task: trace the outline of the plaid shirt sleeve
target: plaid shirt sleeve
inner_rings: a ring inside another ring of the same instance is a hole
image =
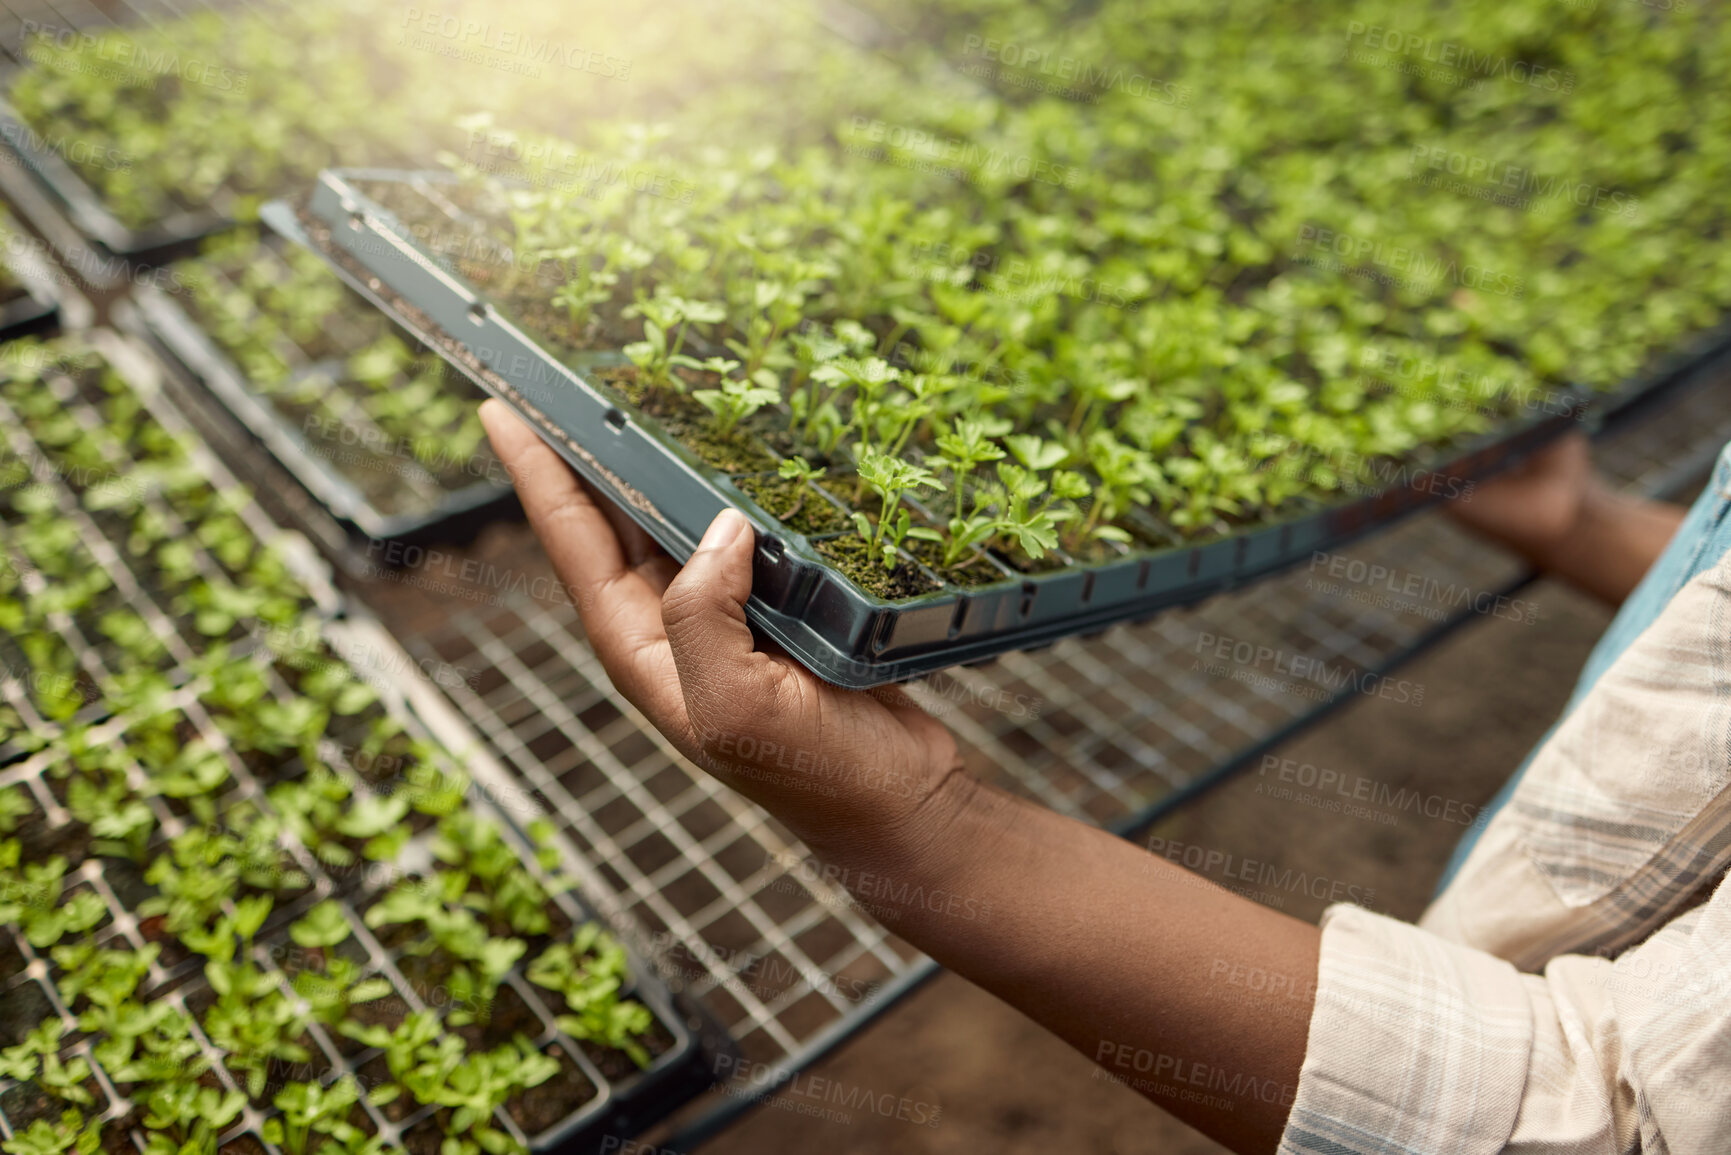
[[[1417,927],[1344,905],[1325,913],[1317,990],[1306,1057],[1280,1150],[1287,1154],[1471,1155],[1482,1152],[1722,1152],[1731,1150],[1731,890],[1723,883],[1731,858],[1731,562],[1722,560],[1689,580],[1559,725],[1442,895]]]

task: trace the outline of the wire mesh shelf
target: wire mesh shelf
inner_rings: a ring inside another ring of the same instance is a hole
[[[687,764],[608,683],[569,605],[520,595],[487,598],[415,625],[408,646],[417,657],[473,673],[444,690],[500,760],[554,815],[606,887],[595,899],[656,960],[666,980],[698,998],[737,1039],[743,1055],[773,1072],[769,1082],[710,1095],[668,1142],[692,1143],[825,1052],[935,970],[934,964],[886,931],[820,871],[778,822]],[[1517,562],[1429,514],[1260,584],[1149,621],[911,683],[910,692],[956,731],[970,770],[1064,813],[1123,832],[1135,831],[1342,702],[1367,694],[1419,704],[1426,689],[1398,675],[1401,661],[1462,622],[1493,612],[1532,577]],[[1631,492],[1672,497],[1704,470],[1731,433],[1731,391],[1693,386],[1667,406],[1610,430],[1597,449],[1600,468]],[[490,557],[527,571],[544,564],[531,540],[518,532]]]

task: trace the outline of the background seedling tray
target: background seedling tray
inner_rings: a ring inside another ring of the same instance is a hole
[[[0,288],[0,341],[52,329],[58,321],[59,303],[42,286],[17,276],[9,260],[7,266],[12,284]]]
[[[369,451],[362,437],[376,434],[387,445],[391,440],[366,417],[342,383],[342,364],[315,363],[309,354],[285,338],[282,349],[296,374],[327,368],[334,381],[332,395],[346,404],[344,429],[357,435],[353,443],[338,439],[320,452],[297,421],[252,386],[247,376],[172,295],[147,284],[133,294],[137,314],[156,347],[185,378],[198,384],[246,428],[326,511],[356,537],[377,542],[417,541],[461,536],[514,509],[516,499],[502,468],[496,462],[480,479],[450,490],[413,460],[391,450]],[[359,351],[380,334],[394,330],[413,348],[419,342],[350,294],[326,330],[326,338],[347,346],[342,355]],[[372,476],[388,481],[392,505],[405,508],[390,513],[332,458],[338,454],[351,455]],[[468,378],[446,368],[447,380],[466,392],[472,389]],[[273,250],[261,245],[261,259],[280,259]]]
[[[31,437],[28,423],[0,397],[0,453],[24,463],[31,471],[30,487],[49,493],[63,520],[76,530],[72,548],[85,564],[110,576],[114,603],[138,611],[163,644],[166,658],[177,666],[189,660],[202,640],[181,621],[162,589],[155,587],[128,556],[122,523],[102,522],[83,507],[68,472],[55,467],[50,454]],[[153,421],[181,439],[192,439],[189,425],[161,394],[160,368],[143,350],[108,330],[95,330],[77,339],[97,353],[124,378]],[[309,608],[326,618],[337,615],[341,602],[328,573],[304,538],[284,534],[254,502],[247,501],[236,511],[257,542],[273,544],[305,592]],[[90,723],[109,713],[94,691],[110,674],[97,639],[86,636],[86,628],[62,613],[52,623],[65,648],[77,658],[82,693],[90,699],[75,719]],[[19,519],[12,504],[21,487],[0,490],[0,560],[19,573],[25,590],[39,589],[45,581],[21,553],[5,528]],[[178,512],[158,496],[148,500],[192,551],[199,575],[227,581],[223,567],[182,522]],[[70,378],[50,374],[41,387],[56,391],[58,408],[87,429],[101,429],[104,419],[88,399],[78,395]],[[37,712],[27,679],[0,679],[0,703],[16,709],[28,730],[50,735],[59,729]],[[211,487],[220,492],[238,492],[242,487],[219,459],[192,440],[188,456]],[[123,446],[104,440],[105,469],[124,477],[134,465]],[[25,750],[12,740],[0,740],[0,765],[24,755]],[[18,356],[19,345],[0,346],[0,375],[7,355]],[[244,638],[236,646],[242,653],[255,642]]]
[[[507,975],[498,997],[518,1000],[540,1028],[531,1042],[561,1060],[576,1093],[593,1092],[587,1101],[554,1124],[527,1135],[503,1109],[497,1123],[538,1154],[593,1152],[607,1135],[627,1136],[660,1118],[710,1085],[712,1065],[703,1048],[718,1041],[698,1035],[705,1021],[689,1007],[678,1006],[647,964],[629,950],[632,982],[623,994],[648,1006],[665,1033],[666,1047],[645,1070],[610,1080],[586,1048],[558,1030],[542,1010],[544,993],[527,982],[520,965]],[[522,803],[494,806],[494,800],[529,800],[507,778],[428,682],[390,672],[414,667],[388,634],[366,617],[327,623],[324,636],[329,652],[348,662],[381,693],[380,703],[417,738],[434,738],[460,759],[475,784],[465,804],[495,819],[524,863],[534,864],[533,853],[511,819],[522,817]],[[341,901],[366,971],[387,977],[400,1010],[445,1010],[405,976],[398,964],[404,956],[364,926],[359,898],[375,897],[400,875],[366,875],[363,883],[330,871],[298,845],[290,850],[296,865],[312,879],[311,891],[272,912],[254,948],[260,960],[293,958],[286,924],[316,903],[333,897]],[[46,1015],[57,1014],[71,1025],[71,1015],[47,976],[49,958],[9,927],[0,931],[0,956],[10,956],[0,995],[10,1013],[0,1023],[8,1046]],[[110,932],[134,949],[145,945],[139,919],[131,911],[141,881],[123,869],[129,861],[90,856],[67,875],[100,895],[108,909]],[[0,774],[0,786],[23,785],[41,814],[34,844],[71,846],[79,839],[45,774],[60,754],[46,750]],[[204,988],[197,955],[177,961],[157,960],[143,986],[146,1000],[165,999],[183,1010],[197,1003]],[[333,1080],[349,1073],[366,1079],[374,1048],[344,1053],[320,1023],[307,1029],[318,1049],[310,1063]],[[300,772],[297,758],[288,754],[268,772],[258,772],[229,752],[230,773],[237,796],[257,801],[268,782]],[[223,734],[199,702],[195,683],[150,711],[179,710],[216,749],[228,750]],[[0,1118],[12,1135],[27,1127],[41,1098],[16,1083],[0,1086]],[[396,1120],[367,1106],[371,1124],[392,1139],[434,1128],[434,1107],[418,1107]],[[72,1050],[89,1061],[101,1088],[97,1110],[108,1123],[126,1118],[127,1106],[84,1041]],[[158,848],[196,820],[178,813],[161,796],[149,799],[158,825]],[[256,1133],[263,1116],[250,1109],[218,1139],[221,1145],[245,1139],[271,1155],[278,1151]],[[551,896],[560,913],[573,927],[595,916],[570,891]],[[365,769],[352,764],[333,746],[325,756],[357,792],[367,789]],[[102,725],[100,736],[116,743],[138,719],[122,714]],[[226,1088],[236,1085],[217,1052],[206,1048],[211,1070]],[[430,834],[415,839],[399,861],[431,852],[415,845]]]
[[[349,282],[515,409],[586,478],[612,495],[673,555],[686,558],[713,517],[729,505],[746,511],[759,532],[750,613],[753,624],[822,677],[844,686],[863,687],[896,681],[1085,633],[1207,596],[1337,546],[1422,506],[1449,488],[1430,474],[1460,481],[1484,476],[1514,461],[1579,420],[1573,396],[1560,413],[1529,415],[1432,460],[1413,463],[1425,469],[1426,485],[1403,485],[1205,543],[1132,553],[1099,564],[1077,565],[964,590],[954,587],[895,603],[863,593],[819,554],[808,539],[788,530],[741,492],[735,479],[702,463],[643,415],[629,411],[537,343],[416,241],[395,216],[360,192],[358,181],[419,180],[414,174],[351,169],[324,173],[310,197],[311,238]],[[267,207],[266,222],[292,233],[287,204]]]
[[[70,288],[65,274],[50,266],[36,239],[24,233],[10,213],[0,211],[0,242],[5,244],[5,254],[0,263],[10,284],[0,292],[0,341],[52,331],[61,326],[80,327],[89,324],[89,305]]]
[[[329,572],[301,538],[278,531],[257,507],[249,504],[241,513],[257,540],[272,542],[306,588],[314,613],[295,628],[315,630],[317,646],[374,685],[384,711],[404,722],[411,737],[434,739],[475,783],[467,803],[496,817],[514,848],[532,864],[523,831],[542,810],[534,796],[512,783],[417,665],[373,619],[344,605],[329,582]],[[505,983],[543,1027],[535,1042],[558,1050],[593,1095],[563,1119],[523,1137],[535,1153],[593,1151],[604,1135],[633,1135],[713,1082],[711,1055],[731,1052],[732,1042],[695,1006],[674,998],[644,959],[628,949],[633,984],[628,994],[649,1007],[662,1028],[665,1047],[647,1070],[609,1077],[583,1047],[559,1033],[541,1007],[544,993],[527,985],[520,966]],[[71,532],[74,559],[112,575],[114,595],[138,611],[163,645],[172,690],[149,703],[111,710],[98,700],[79,715],[99,744],[115,740],[145,717],[177,709],[216,750],[229,744],[198,697],[211,678],[190,668],[212,640],[185,633],[170,607],[137,574],[113,527],[83,509],[77,486],[53,471],[45,449],[30,439],[26,422],[0,397],[0,420],[9,452],[31,463]],[[0,927],[0,1046],[48,1014],[68,1015],[49,983],[47,953],[35,951],[10,928]],[[82,857],[89,847],[43,774],[61,755],[52,748],[8,751],[9,768],[0,771],[0,786],[23,784],[41,814],[26,818],[35,841]],[[155,422],[180,437],[190,428],[160,391],[160,376],[147,353],[112,332],[96,331],[83,339],[123,376]],[[113,929],[135,947],[143,945],[138,919],[126,913],[141,880],[106,876],[103,860],[91,856],[68,875],[103,898]],[[183,1005],[197,993],[196,962],[154,966],[148,985],[158,995]],[[232,657],[261,663],[277,696],[287,692],[270,632],[254,632],[231,648]],[[299,773],[299,762],[291,752],[263,769],[230,755],[231,780],[245,795],[258,798],[261,777]],[[101,416],[68,376],[49,373],[42,384],[83,427],[95,428]],[[41,1103],[27,1086],[0,1084],[0,1124],[12,1135],[28,1125],[32,1102]],[[355,938],[410,1010],[423,1005],[379,942],[358,930]],[[96,646],[63,614],[54,625],[83,663],[92,688],[106,675]],[[315,878],[315,893],[295,901],[294,912],[325,896],[350,897],[305,851],[296,851],[298,864]],[[330,747],[325,758],[357,787],[392,768],[353,762],[340,747]],[[367,1063],[369,1051],[343,1057],[315,1026],[313,1037],[328,1054],[314,1058],[334,1076]],[[162,797],[152,797],[159,841],[194,820]],[[191,446],[191,459],[219,490],[234,487],[233,478],[199,445]],[[553,842],[563,865],[586,890],[597,885],[566,838]],[[18,519],[8,491],[0,491],[0,551],[17,552],[11,527]],[[98,1071],[100,1111],[117,1120],[126,1108],[107,1077]],[[569,893],[552,900],[572,926],[594,917],[592,909]],[[283,945],[288,906],[266,924],[259,949]],[[242,1137],[275,1155],[253,1132],[261,1118],[249,1112],[224,1141]],[[220,562],[199,548],[195,557],[201,574],[219,573]],[[40,738],[52,742],[60,729],[27,714]],[[407,1131],[432,1113],[420,1110],[391,1126]],[[125,447],[111,441],[104,446],[118,458]],[[175,510],[158,502],[162,515],[175,518]],[[182,524],[176,538],[194,537]]]
[[[121,258],[138,263],[153,263],[188,249],[199,240],[225,228],[232,223],[225,215],[203,207],[170,215],[144,229],[131,229],[121,223],[103,204],[95,192],[64,159],[41,146],[37,135],[10,105],[0,101],[0,137],[11,156],[4,163],[29,175],[44,198],[40,207],[60,216],[59,222],[36,220],[37,226],[65,250],[61,236],[81,235],[93,242],[98,258]],[[102,269],[85,278],[98,287],[106,287],[117,278]],[[28,215],[30,207],[21,205]]]

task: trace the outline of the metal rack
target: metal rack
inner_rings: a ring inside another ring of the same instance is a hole
[[[231,4],[212,3],[208,0],[5,0],[0,5],[0,73],[29,62],[23,45],[30,30],[48,30],[94,31],[113,26],[130,25],[153,26],[213,7],[247,6],[244,0]]]
[[[689,766],[610,686],[569,607],[518,597],[450,612],[408,641],[415,656],[482,672],[445,690],[509,772],[519,776],[555,815],[608,890],[595,899],[659,964],[665,977],[699,999],[772,1077],[701,1099],[661,1141],[688,1150],[877,1015],[937,969],[805,865],[805,852],[774,819]],[[1358,693],[1400,694],[1401,663],[1533,579],[1518,563],[1427,514],[1307,567],[1148,622],[914,683],[909,690],[956,730],[971,770],[1065,813],[1125,833],[1139,830]],[[1673,403],[1602,431],[1600,467],[1631,492],[1674,497],[1705,470],[1731,433],[1731,396],[1715,371],[1676,393]],[[1386,585],[1328,577],[1331,564],[1358,574],[1360,562],[1421,592],[1392,597]],[[525,568],[540,563],[534,544],[523,537],[500,555]],[[1250,660],[1216,657],[1221,638],[1249,644]]]

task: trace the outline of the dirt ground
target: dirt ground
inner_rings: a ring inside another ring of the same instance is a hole
[[[1149,832],[1153,836],[1264,860],[1375,893],[1369,906],[1408,919],[1420,914],[1463,827],[1458,817],[1491,797],[1555,717],[1609,615],[1596,604],[1554,583],[1531,590],[1541,609],[1532,625],[1489,618],[1468,624],[1401,673],[1427,688],[1422,708],[1366,697],[1286,745],[1277,756],[1445,799],[1435,819],[1404,811],[1395,823],[1327,811],[1268,793],[1282,769],[1251,769]],[[1113,1155],[1200,1155],[1224,1151],[1133,1093],[1095,1076],[1093,1064],[1003,1004],[953,975],[945,973],[813,1069],[813,1075],[941,1107],[932,1126],[855,1111],[847,1122],[798,1115],[791,1099],[765,1105],[703,1148],[705,1155],[916,1155],[989,1151],[996,1155],[1098,1152]],[[1302,891],[1265,896],[1292,915],[1314,921],[1327,903]]]

